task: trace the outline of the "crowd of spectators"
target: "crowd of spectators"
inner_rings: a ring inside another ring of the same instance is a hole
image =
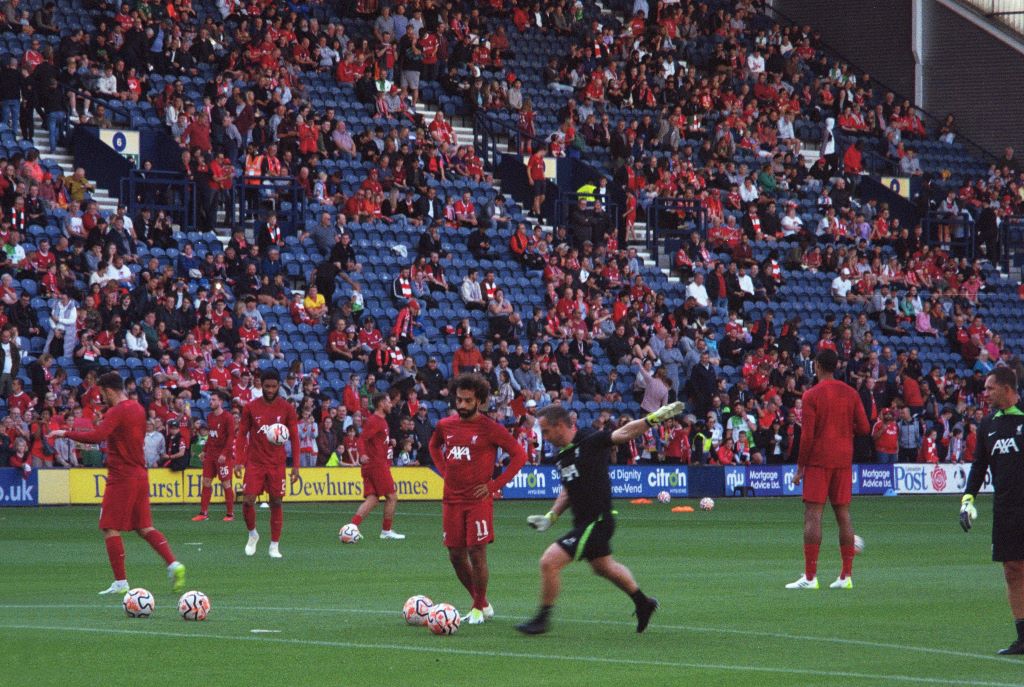
[[[96,32],[77,31],[9,63],[0,74],[3,121],[30,140],[34,109],[44,116],[54,144],[64,122],[105,125],[118,101],[150,101],[181,148],[182,169],[198,185],[200,229],[229,224],[232,236],[224,251],[199,254],[160,212],[100,214],[82,169],[65,176],[44,172],[34,151],[1,162],[3,309],[0,384],[8,409],[0,444],[11,465],[73,465],[98,460],[83,447],[48,444],[46,430],[94,421],[99,408],[95,376],[114,358],[153,364],[127,387],[148,409],[147,461],[182,468],[204,439],[200,407],[210,393],[229,393],[235,411],[260,391],[251,383],[260,364],[284,360],[290,367],[282,392],[299,406],[304,463],[350,465],[368,397],[382,381],[395,401],[391,422],[397,464],[425,464],[429,403],[447,401],[447,373],[477,370],[492,383],[494,417],[512,426],[535,462],[543,456],[534,411],[549,403],[599,404],[588,416],[596,427],[614,426],[634,415],[676,398],[688,401],[690,415],[620,449],[618,461],[783,462],[791,459],[799,433],[801,392],[812,382],[810,360],[817,349],[834,348],[843,362],[838,375],[859,389],[876,436],[858,448],[861,459],[965,460],[983,404],[979,381],[992,365],[1021,365],[974,310],[985,286],[981,264],[958,258],[942,245],[956,238],[956,221],[939,245],[928,245],[920,227],[901,227],[884,206],[860,201],[845,142],[885,141],[885,154],[913,167],[913,139],[956,139],[955,121],[929,132],[914,109],[819,51],[819,37],[807,27],[760,26],[752,2],[717,5],[636,2],[631,14],[607,26],[587,18],[580,2],[446,6],[430,1],[381,6],[370,0],[339,5],[346,16],[372,20],[372,35],[350,40],[345,22],[326,21],[323,3],[216,2],[216,15],[196,13],[187,1],[114,5],[88,1]],[[551,233],[518,215],[501,196],[484,207],[446,182],[490,180],[473,146],[460,145],[443,113],[426,122],[414,112],[424,82],[435,82],[475,110],[515,111],[531,174],[550,155],[608,152],[615,181],[629,193],[620,217],[609,215],[606,180]],[[707,236],[695,232],[672,258],[687,290],[678,303],[645,284],[643,262],[628,242],[638,213],[659,198],[683,198],[676,211],[681,226],[703,213]],[[258,218],[251,234],[234,225],[233,185],[245,186],[268,202],[275,189],[252,178],[290,176],[324,212],[296,232],[316,245],[321,257],[310,274],[293,279],[286,268],[289,232],[269,210]],[[422,233],[406,264],[389,277],[395,320],[367,310],[364,294],[372,288],[348,222],[393,224]],[[511,68],[516,31],[572,38],[573,48],[543,69],[552,98],[562,99],[558,131],[537,131],[531,103]],[[771,310],[745,321],[747,303],[772,303],[793,269],[832,274],[831,292],[841,312],[813,333],[796,318],[777,324]],[[998,221],[1021,203],[1017,164],[1009,150],[990,175],[936,202],[952,219],[968,211]],[[311,326],[330,360],[364,365],[343,390],[323,388],[319,370],[288,357],[279,333],[262,315],[272,306],[285,306],[294,324]],[[411,350],[427,343],[419,317],[449,292],[487,317],[481,330],[470,317],[443,330],[453,356],[419,366]],[[378,125],[349,131],[343,112],[314,108],[304,77],[321,72],[353,87],[353,97],[373,106]],[[544,286],[543,305],[530,307],[492,271],[475,262],[511,256]],[[923,365],[904,333],[945,339],[973,376]],[[818,162],[807,169],[793,123],[798,116],[826,124]],[[26,228],[60,211],[62,237],[23,248]],[[201,102],[191,102],[180,78],[155,91],[149,86],[153,74],[208,77]],[[367,162],[364,180],[347,193],[341,174],[323,171],[328,159]],[[45,324],[12,278],[36,280],[51,309]],[[44,22],[8,15],[7,30],[44,35]],[[821,220],[808,227],[792,202],[812,195]],[[171,262],[140,256],[139,247],[181,250]],[[17,380],[23,354],[28,365],[29,389]],[[696,48],[709,40],[715,48],[706,60]]]

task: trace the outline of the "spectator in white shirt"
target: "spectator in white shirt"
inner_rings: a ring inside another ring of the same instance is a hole
[[[760,74],[765,71],[765,61],[759,50],[756,50],[747,57],[747,67],[749,72],[754,75]]]
[[[694,280],[687,286],[686,293],[687,298],[693,297],[700,308],[710,309],[710,303],[708,293],[704,283],[704,278],[703,274],[698,273],[694,276]]]
[[[147,340],[139,324],[134,324],[125,336],[125,342],[129,355],[143,358],[149,356],[148,344]]]
[[[797,209],[795,205],[790,205],[787,209],[786,214],[781,221],[781,226],[783,231],[783,235],[787,237],[795,235],[801,232],[803,228],[803,222],[797,213]]]
[[[98,91],[102,94],[112,96],[117,96],[117,80],[113,73],[113,66],[107,65],[104,70],[104,74],[96,79],[96,86]]]
[[[834,300],[838,303],[843,303],[847,302],[848,297],[852,290],[853,285],[849,277],[849,268],[843,268],[840,274],[833,279],[831,286],[832,295]]]
[[[740,187],[739,192],[742,201],[746,204],[758,202],[759,196],[759,192],[751,177],[746,177],[743,182],[742,186]]]
[[[481,288],[477,280],[477,270],[473,269],[464,278],[460,290],[461,298],[468,309],[482,311],[486,309],[486,304],[483,300]]]

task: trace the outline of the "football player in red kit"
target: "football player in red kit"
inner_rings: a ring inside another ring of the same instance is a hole
[[[206,420],[209,431],[208,439],[203,449],[202,467],[203,471],[200,513],[191,519],[195,521],[204,521],[208,519],[208,509],[212,496],[212,482],[215,475],[221,482],[225,498],[226,514],[223,520],[229,522],[234,520],[234,495],[232,477],[235,422],[232,413],[224,407],[230,403],[230,397],[224,391],[213,391],[210,398],[210,412],[207,416]]]
[[[288,430],[293,460],[290,476],[292,483],[299,479],[299,441],[296,410],[292,404],[278,395],[280,384],[279,373],[273,369],[262,371],[261,378],[262,397],[251,401],[243,409],[236,440],[236,453],[238,464],[235,469],[236,476],[241,477],[244,470],[243,510],[248,536],[245,552],[247,556],[254,556],[259,537],[256,527],[255,501],[260,494],[266,492],[270,502],[271,541],[269,547],[270,558],[281,558],[279,543],[283,520],[282,502],[286,489],[286,453],[283,445],[274,445],[268,438],[269,428],[275,424],[283,424]]]
[[[490,385],[484,377],[473,373],[465,373],[457,376],[452,384],[457,415],[444,418],[437,425],[429,443],[429,449],[435,466],[445,481],[442,505],[444,545],[448,548],[450,560],[459,580],[472,596],[473,606],[466,619],[469,624],[480,624],[495,614],[487,599],[488,571],[486,545],[494,540],[492,494],[498,491],[514,477],[525,464],[526,456],[523,448],[504,427],[482,413],[491,396]],[[510,454],[509,464],[497,478],[493,478],[498,447]]]
[[[185,566],[176,560],[164,535],[153,527],[150,509],[148,475],[143,450],[146,427],[146,412],[138,402],[127,398],[121,376],[116,372],[107,372],[98,379],[99,392],[108,409],[97,427],[84,431],[57,430],[47,435],[51,439],[65,437],[76,442],[94,444],[107,442],[107,480],[100,514],[99,527],[103,533],[110,563],[114,573],[114,583],[100,594],[124,593],[129,590],[124,559],[126,554],[120,532],[134,530],[165,560],[173,591],[180,592],[185,590]]]
[[[397,493],[391,470],[393,450],[386,418],[392,409],[392,402],[389,394],[378,392],[373,395],[370,400],[371,413],[364,422],[358,441],[358,452],[365,498],[364,502],[360,505],[351,522],[357,529],[367,515],[377,506],[381,497],[385,499],[381,539],[403,540],[406,536],[396,532],[391,528],[397,503]]]
[[[797,472],[793,480],[794,486],[803,482],[805,572],[798,580],[785,586],[789,589],[819,589],[816,576],[817,562],[821,539],[821,520],[825,502],[831,502],[838,524],[842,568],[839,576],[829,587],[835,589],[852,589],[852,561],[856,553],[854,531],[849,511],[852,489],[853,436],[868,436],[870,429],[864,408],[857,392],[844,382],[834,379],[834,373],[838,365],[838,354],[826,348],[817,354],[814,365],[818,383],[803,394],[803,410]]]

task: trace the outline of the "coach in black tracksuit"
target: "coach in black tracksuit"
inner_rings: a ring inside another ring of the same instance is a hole
[[[977,512],[974,506],[974,499],[984,482],[987,471],[991,470],[994,493],[992,543],[992,559],[1003,564],[1009,601],[1016,625],[1017,639],[1007,648],[1000,650],[999,654],[1024,654],[1024,412],[1018,407],[1017,376],[1010,368],[997,367],[986,378],[985,395],[994,412],[983,419],[978,429],[975,459],[971,469],[961,508],[960,521],[965,531],[970,529]]]
[[[682,412],[683,406],[680,402],[661,407],[643,418],[631,422],[613,431],[578,431],[569,412],[563,406],[548,406],[537,413],[543,438],[558,449],[556,457],[562,485],[562,489],[547,515],[528,516],[528,523],[539,531],[546,531],[568,507],[573,510],[573,528],[546,549],[540,561],[542,589],[540,608],[535,618],[516,626],[524,634],[539,634],[547,632],[550,614],[559,591],[561,570],[574,560],[587,559],[595,573],[611,581],[634,601],[638,632],[643,632],[658,606],[657,600],[643,594],[628,568],[612,558],[610,543],[615,527],[612,505],[611,485],[608,470],[612,448],[636,439],[654,426]]]

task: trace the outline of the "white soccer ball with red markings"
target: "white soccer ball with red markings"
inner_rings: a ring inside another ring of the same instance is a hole
[[[865,543],[863,538],[855,534],[854,537],[854,545],[855,553],[859,554],[863,552],[865,547]]]
[[[709,497],[705,497],[700,500],[699,505],[700,509],[704,511],[710,511],[714,509],[715,503],[713,499]]]
[[[451,635],[458,631],[461,622],[461,618],[455,607],[450,604],[444,603],[440,603],[432,606],[427,616],[427,625],[431,632],[438,635]]]
[[[123,598],[122,604],[127,616],[131,618],[149,618],[155,609],[155,600],[152,594],[147,590],[143,588],[133,588],[126,593]]]
[[[662,491],[658,493],[657,498],[660,503],[666,504],[671,501],[671,495],[666,491]]]
[[[281,423],[276,423],[262,427],[262,430],[267,439],[271,444],[278,445],[283,445],[289,440],[290,434],[287,426]]]
[[[416,595],[411,597],[405,602],[402,613],[405,620],[409,625],[420,626],[424,626],[428,624],[428,616],[434,604],[429,597],[422,595]]]
[[[352,544],[361,540],[362,536],[358,526],[352,523],[348,523],[339,530],[339,540],[345,544]]]
[[[178,604],[178,610],[183,619],[189,621],[202,621],[206,619],[211,606],[209,599],[205,594],[199,591],[186,591],[180,598]]]

